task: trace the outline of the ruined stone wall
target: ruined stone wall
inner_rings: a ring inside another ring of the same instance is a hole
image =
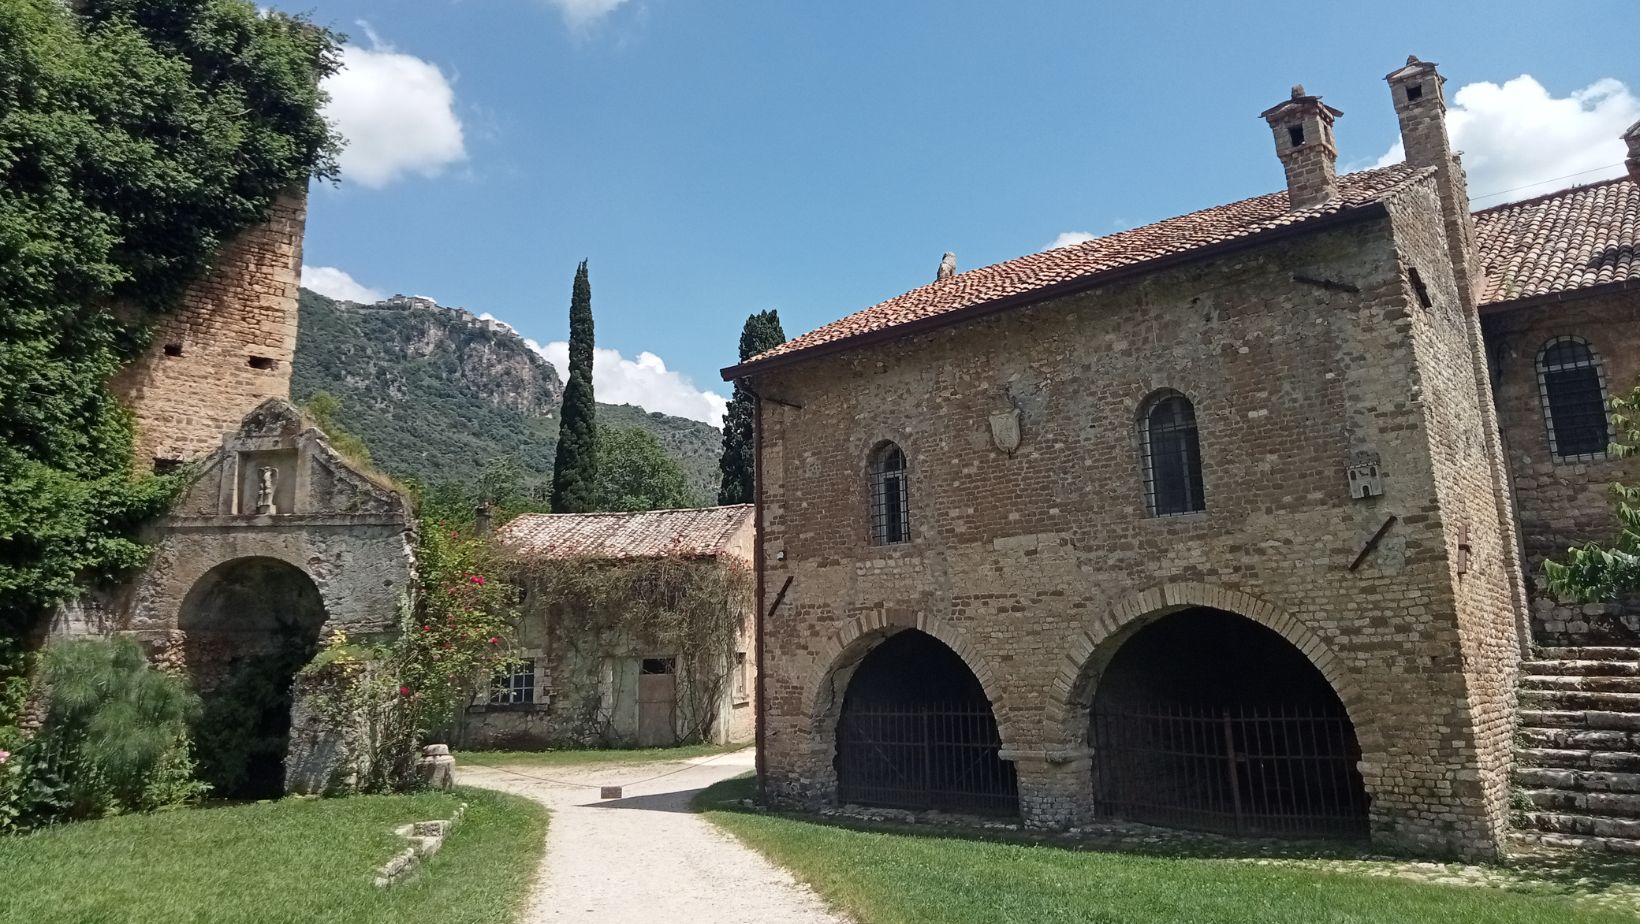
[[[1559,601],[1546,588],[1541,567],[1547,558],[1563,557],[1568,546],[1587,540],[1611,541],[1618,531],[1608,486],[1615,481],[1640,482],[1640,460],[1557,461],[1551,452],[1536,366],[1539,350],[1556,336],[1570,335],[1584,338],[1602,362],[1608,395],[1626,394],[1640,383],[1640,291],[1629,290],[1591,297],[1483,313],[1483,324],[1495,379],[1494,390],[1526,556],[1526,579],[1530,592],[1532,634],[1537,643],[1547,645],[1640,644],[1640,599],[1632,598],[1621,603],[1584,605]]]
[[[1466,499],[1475,488],[1452,474],[1473,452],[1436,431],[1475,433],[1473,384],[1464,398],[1461,375],[1474,370],[1458,323],[1415,318],[1392,224],[1381,218],[1192,264],[962,325],[810,362],[760,378],[761,393],[801,407],[763,404],[765,586],[773,593],[789,574],[796,580],[766,630],[767,780],[775,797],[810,805],[834,798],[833,728],[850,667],[874,640],[899,627],[920,627],[947,642],[972,667],[996,710],[1005,755],[1016,763],[1026,823],[1059,827],[1089,816],[1092,799],[1085,730],[1099,666],[1131,631],[1157,615],[1195,604],[1233,611],[1274,629],[1303,650],[1340,695],[1359,735],[1375,837],[1382,843],[1431,852],[1491,853],[1502,830],[1491,745],[1476,745],[1477,720],[1493,735],[1495,683],[1472,682],[1470,650],[1489,651],[1509,630],[1487,625],[1502,598],[1496,521],[1472,523],[1468,541],[1489,568],[1470,591],[1454,581],[1454,540],[1441,508],[1443,493]],[[1148,395],[1174,388],[1194,401],[1201,439],[1207,511],[1186,516],[1147,516],[1136,417]],[[896,547],[869,544],[866,458],[886,438],[907,453],[913,541]],[[1366,501],[1349,498],[1346,469],[1358,451],[1381,458],[1386,494]],[[1019,409],[1024,442],[1011,456],[992,446],[988,417],[1008,407]],[[1431,267],[1424,280],[1448,312],[1455,295],[1450,272]],[[1423,380],[1439,364],[1452,365],[1453,379]],[[1294,273],[1359,289],[1299,283]],[[1418,207],[1431,208],[1434,192],[1423,186]],[[1395,517],[1372,550],[1370,539]]]
[[[298,291],[306,207],[305,192],[279,198],[265,223],[248,229],[226,245],[207,274],[190,285],[174,309],[156,316],[149,349],[117,375],[111,386],[133,412],[137,423],[136,465],[141,468],[197,458],[217,449],[225,432],[233,430],[248,412],[268,397],[288,397],[292,360],[296,344]]]

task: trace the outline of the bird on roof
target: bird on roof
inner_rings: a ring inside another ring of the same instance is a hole
[[[954,253],[950,252],[945,252],[941,260],[936,277],[936,281],[948,279],[955,275],[956,271],[956,259]]]

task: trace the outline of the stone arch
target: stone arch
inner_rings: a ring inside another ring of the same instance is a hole
[[[1019,738],[991,664],[973,648],[965,634],[949,622],[932,615],[919,613],[913,618],[897,618],[890,614],[878,612],[851,618],[818,648],[815,655],[822,667],[808,686],[805,703],[810,720],[810,739],[828,753],[835,743],[835,726],[849,680],[865,655],[891,635],[907,629],[918,630],[940,641],[956,654],[980,683],[995,715],[1005,750],[1015,745]]]
[[[320,589],[308,571],[281,557],[245,554],[222,561],[205,570],[183,596],[175,616],[182,665],[205,706],[193,726],[201,774],[219,794],[231,797],[267,798],[284,794],[298,671],[317,654],[328,614]]]
[[[1354,729],[1363,756],[1382,752],[1382,743],[1369,711],[1362,706],[1359,688],[1344,663],[1317,634],[1275,604],[1241,591],[1193,582],[1173,582],[1123,597],[1103,616],[1073,636],[1052,685],[1043,716],[1043,741],[1052,749],[1086,753],[1086,715],[1101,674],[1123,642],[1145,626],[1166,615],[1195,607],[1211,608],[1237,614],[1277,633],[1305,656],[1337,694]]]

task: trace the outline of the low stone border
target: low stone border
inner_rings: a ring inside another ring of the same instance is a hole
[[[418,868],[422,860],[434,854],[441,848],[445,838],[461,820],[467,808],[467,802],[459,803],[450,819],[415,822],[395,828],[395,833],[408,840],[409,846],[395,855],[375,872],[374,884],[378,887],[388,887],[404,881]]]

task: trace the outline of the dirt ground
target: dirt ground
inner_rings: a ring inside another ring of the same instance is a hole
[[[684,761],[568,768],[487,768],[457,765],[457,782],[520,794],[539,801],[552,810],[544,865],[520,924],[559,924],[563,922],[729,924],[846,924],[847,919],[830,912],[813,892],[688,809],[691,798],[704,787],[750,770],[753,758],[749,750]],[[600,800],[598,786],[623,785],[623,799]]]

